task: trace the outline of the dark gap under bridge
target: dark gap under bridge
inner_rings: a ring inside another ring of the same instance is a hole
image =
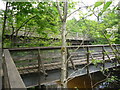
[[[57,80],[61,79],[60,78],[61,60],[61,47],[32,47],[30,48],[18,48],[4,49],[4,56],[3,69],[4,77],[3,82],[4,88],[25,88],[38,85],[39,83],[48,85],[50,82],[53,83]],[[101,70],[101,68],[103,69],[115,67],[119,66],[119,62],[116,58],[116,55],[119,56],[120,46],[120,45],[113,45],[111,46],[115,49],[114,50],[108,45],[85,45],[83,46],[67,46],[67,53],[69,61],[68,62],[68,79],[76,77],[82,75],[86,74],[88,72],[92,73]],[[97,60],[98,62],[96,63],[99,63],[97,67],[92,63]],[[114,52],[119,52],[117,53]]]

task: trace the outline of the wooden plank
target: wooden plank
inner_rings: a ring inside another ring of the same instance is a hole
[[[50,70],[59,69],[61,68],[61,62],[58,63],[46,64],[44,64],[44,65],[46,69],[46,70]],[[82,59],[84,60],[74,60],[73,62],[75,66],[78,65],[87,64],[87,63],[86,59]],[[38,65],[34,66],[28,67],[30,68],[25,67],[27,68],[25,68],[24,69],[37,69],[38,67]],[[109,61],[106,55],[105,60],[105,61]],[[98,60],[103,60],[103,58],[101,57],[97,57],[100,59]],[[73,66],[69,63],[70,64],[69,67],[71,67]],[[91,63],[91,59],[90,62],[88,63]],[[113,58],[115,57],[110,57]],[[21,67],[21,69],[22,69],[22,68]],[[37,72],[37,71],[36,70],[36,72]],[[42,71],[41,70],[41,72],[42,72]],[[31,73],[32,73],[32,72],[31,71]]]
[[[31,57],[31,55],[26,56],[28,57],[15,57],[13,56],[14,61],[23,61],[30,60],[34,60],[38,59],[37,55],[33,57]],[[41,55],[41,58],[44,59],[57,59],[61,57],[60,55],[55,56],[49,55],[51,56],[45,56]],[[71,58],[74,57],[84,57],[85,55],[86,54],[81,54],[77,52],[78,53],[72,53],[70,54]],[[92,53],[93,56],[96,56],[100,54],[102,55],[102,52],[97,52],[99,53]],[[45,60],[44,60],[44,61],[48,62]],[[113,52],[108,52],[111,53]]]
[[[71,57],[72,60],[81,60],[86,59],[86,57]]]
[[[24,66],[28,66],[29,65],[30,66],[35,64],[39,64],[38,63],[37,61],[33,62],[22,62],[16,63],[15,61],[16,66],[19,66],[17,67],[24,65]]]
[[[58,46],[54,47],[30,47],[26,48],[28,47],[15,48],[9,48],[10,51],[21,51],[34,50],[39,50],[37,49],[44,50],[50,50],[57,49],[61,49],[61,46]],[[77,46],[67,46],[67,48],[71,49],[75,48],[79,48],[77,47],[81,48],[85,47],[84,48],[88,47],[91,48],[96,47],[100,47],[104,46],[105,47],[109,47],[109,45],[85,45],[79,46],[75,45]],[[115,46],[120,46],[120,44],[113,44],[113,46],[117,45]]]
[[[29,66],[18,67],[18,70],[22,70],[29,69],[34,69],[38,68],[38,65],[35,66],[33,65],[31,66],[27,67]]]
[[[11,90],[12,89],[19,88],[23,88],[21,89],[26,90],[26,88],[23,81],[22,82],[22,78],[21,78],[19,73],[16,67],[10,54],[8,49],[6,49],[4,50],[5,60],[7,71],[8,77]]]
[[[68,64],[69,67],[69,61],[70,61],[74,71],[75,69],[76,71],[76,68],[72,59],[71,58],[68,48],[67,51],[67,59],[69,59]]]
[[[26,57],[21,57],[23,56],[19,57],[14,57],[13,55],[13,60],[16,61],[22,61],[31,60],[35,60],[39,58],[37,56],[33,57],[28,57],[30,56]],[[62,56],[57,56],[59,55],[55,56],[49,55],[51,56],[41,56],[42,59],[56,59],[61,57]]]
[[[37,55],[36,57],[21,57],[23,56],[19,57],[14,57],[13,55],[13,60],[16,61],[21,61],[32,60],[36,60],[37,59]]]
[[[36,64],[37,64],[37,60],[34,61],[36,62],[26,62],[20,63],[22,62],[19,63],[15,63],[18,65],[22,65],[20,64],[24,65],[28,65],[31,64],[29,65]],[[71,58],[72,60],[76,60],[85,59],[86,57],[73,56]],[[101,56],[102,58],[102,52],[99,56],[99,54],[93,55],[93,52],[92,55],[94,57],[100,57]],[[45,63],[51,63],[49,61],[43,60]],[[52,62],[56,62],[58,60],[56,59],[57,60],[52,60]],[[113,54],[108,54],[111,55]]]

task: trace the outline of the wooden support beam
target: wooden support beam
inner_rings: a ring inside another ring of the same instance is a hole
[[[71,58],[70,54],[68,50],[68,47],[67,50],[67,60],[69,57],[69,60],[71,63],[73,70],[76,70],[76,68],[72,59]]]
[[[103,65],[103,72],[105,69],[105,51],[103,46],[102,49],[102,53]]]
[[[107,53],[107,52],[104,47],[103,45],[103,51],[107,56],[110,61],[111,59]]]
[[[89,61],[90,56],[89,47],[86,48],[87,52],[87,55],[86,53],[87,57],[87,74],[89,74],[89,67],[90,59]]]
[[[45,77],[48,75],[45,70],[42,60],[41,61],[40,49],[38,49],[38,73],[39,77],[38,84],[40,89],[41,87],[41,82],[40,84],[41,80],[41,68]]]
[[[119,55],[120,53],[120,52],[116,45],[115,46],[115,50],[116,50]]]
[[[41,59],[40,50],[39,48],[38,50],[38,65],[39,69],[42,69],[43,71],[43,73],[46,77],[48,75],[45,70],[44,64],[43,63]]]

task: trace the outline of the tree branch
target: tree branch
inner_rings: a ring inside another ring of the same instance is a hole
[[[67,17],[71,16],[73,14],[82,8],[85,8],[93,6],[94,5],[89,5],[91,6],[86,6],[80,7],[76,10],[69,14]]]
[[[56,1],[57,7],[56,5],[59,15],[59,16],[62,22],[62,19],[63,21],[62,15],[59,4],[59,1],[57,0]]]
[[[64,5],[64,12],[63,10],[64,14],[63,16],[64,16],[63,20],[66,21],[67,17],[68,4],[68,0],[65,0]]]
[[[11,36],[15,34],[17,32],[26,24],[32,19],[35,17],[36,17],[36,15],[28,19],[24,22],[22,24],[16,31],[11,34]]]
[[[94,84],[92,87],[93,88],[97,85],[105,81],[106,80],[107,80],[111,73],[109,73],[107,77],[104,79]]]

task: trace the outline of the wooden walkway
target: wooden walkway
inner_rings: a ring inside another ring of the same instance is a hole
[[[25,74],[38,72],[38,65],[32,65],[28,66],[18,67],[18,70],[20,74]],[[44,64],[44,67],[46,71],[50,70],[59,69],[61,68],[61,62],[56,62],[58,63]],[[74,60],[73,62],[75,66],[80,65],[84,65],[88,63],[85,61],[87,59],[82,59],[80,60]],[[115,56],[113,55],[109,55],[109,56],[111,60],[115,58]],[[105,61],[109,61],[108,62],[110,61],[108,57],[106,55],[105,57]],[[100,58],[97,60],[102,60],[102,56],[99,56],[96,58]],[[69,64],[69,66],[67,66],[72,68],[72,65],[70,61]],[[89,62],[92,64],[92,61]],[[41,72],[43,73],[42,69]]]

